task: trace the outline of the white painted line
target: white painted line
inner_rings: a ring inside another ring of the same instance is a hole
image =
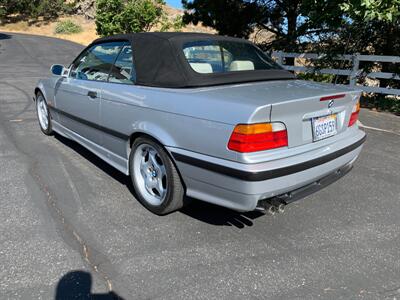
[[[22,119],[11,119],[13,120],[9,120],[9,122],[21,122],[24,120]]]
[[[66,169],[66,168],[63,162],[59,157],[58,160],[62,171],[64,174],[68,184],[71,189],[73,198],[74,198],[76,202],[78,202],[79,207],[77,208],[80,209],[82,208],[82,203],[78,192],[72,180],[70,175]]]
[[[357,120],[359,127],[372,130],[383,132],[389,133],[397,135],[399,135],[400,137],[400,133],[399,133],[389,130],[382,129],[368,126],[364,125],[359,121],[358,122]]]

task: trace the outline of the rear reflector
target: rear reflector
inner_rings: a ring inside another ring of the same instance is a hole
[[[345,96],[345,94],[340,94],[336,95],[322,97],[321,96],[320,101],[327,101],[337,99],[344,98]]]
[[[358,119],[360,108],[360,104],[358,101],[357,104],[353,107],[352,114],[351,114],[348,126],[349,127],[353,126],[357,121]]]
[[[261,123],[257,124],[240,124],[236,126],[232,134],[228,143],[228,149],[239,152],[244,153],[260,151],[283,147],[288,146],[288,140],[286,126],[282,123]]]

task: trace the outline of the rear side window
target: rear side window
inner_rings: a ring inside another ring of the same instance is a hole
[[[227,41],[198,41],[185,44],[183,48],[184,55],[191,67],[195,72],[205,74],[244,71],[264,70],[275,69],[282,69],[281,67],[254,45],[247,43]]]
[[[85,51],[76,59],[72,65],[70,75],[73,78],[85,80],[98,81],[107,81],[109,73],[113,64],[121,50],[125,42],[108,42],[110,43],[105,43],[94,45]]]
[[[133,62],[133,58],[132,49],[131,45],[126,44],[123,47],[114,64],[111,69],[109,78],[109,82],[118,83],[130,84],[134,84],[136,80],[136,73]]]

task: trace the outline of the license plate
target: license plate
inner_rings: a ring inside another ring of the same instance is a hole
[[[324,139],[333,136],[337,133],[337,117],[335,114],[327,116],[312,119],[313,129],[313,140],[316,141]]]

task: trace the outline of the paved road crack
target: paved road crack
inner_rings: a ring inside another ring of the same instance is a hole
[[[57,198],[55,194],[45,182],[39,173],[38,169],[39,163],[32,155],[29,151],[27,147],[23,147],[17,139],[14,133],[9,126],[10,123],[8,122],[0,110],[0,123],[6,135],[19,153],[21,155],[27,160],[29,165],[28,172],[45,196],[47,205],[53,216],[53,219],[57,218],[55,221],[61,225],[64,233],[76,243],[79,247],[78,251],[83,259],[88,265],[104,282],[108,290],[111,292],[113,291],[113,284],[108,273],[95,262],[92,254],[96,252],[94,248],[90,246],[86,240],[82,236],[67,219],[60,208],[57,204]],[[122,299],[113,293],[110,294],[116,299]]]
[[[34,161],[29,170],[30,173],[39,187],[46,197],[46,200],[49,208],[55,212],[64,229],[64,232],[68,234],[78,243],[80,247],[80,251],[81,255],[86,262],[104,281],[108,289],[111,293],[113,290],[113,285],[111,280],[107,273],[100,268],[92,259],[91,255],[94,251],[93,250],[84,239],[74,228],[64,215],[62,211],[57,204],[57,198],[50,188],[45,183],[37,170],[38,161]]]

